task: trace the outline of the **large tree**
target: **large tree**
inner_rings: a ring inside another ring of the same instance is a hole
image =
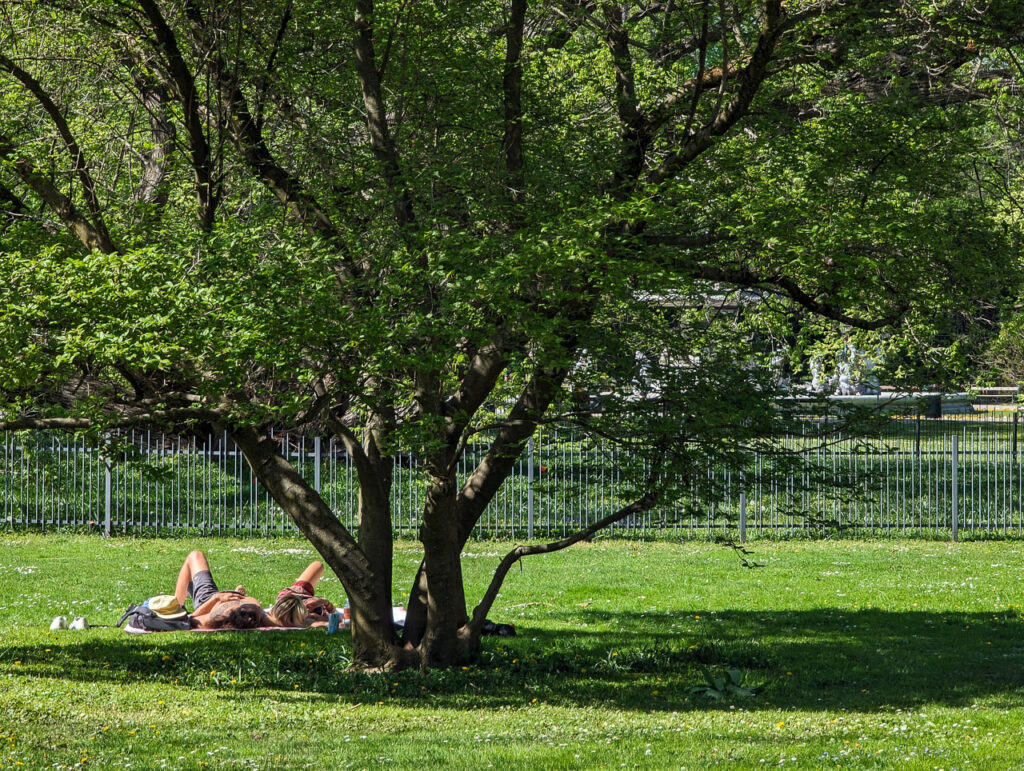
[[[865,333],[919,325],[982,294],[1006,265],[1005,239],[964,184],[985,83],[1001,78],[985,57],[1016,30],[1015,3],[690,0],[659,2],[320,2],[316,0],[61,0],[48,3],[8,1],[0,25],[0,263],[0,428],[105,431],[139,423],[210,424],[230,434],[270,493],[339,577],[352,603],[355,664],[370,667],[447,665],[473,652],[504,573],[518,556],[562,548],[617,519],[656,506],[668,480],[693,469],[701,452],[728,460],[773,430],[772,378],[755,365],[767,339],[821,340],[829,323]],[[460,570],[461,547],[540,423],[556,412],[628,441],[639,462],[630,480],[631,502],[590,529],[556,544],[521,547],[504,559],[483,599],[470,610]],[[358,533],[351,533],[281,453],[270,429],[305,426],[332,433],[348,448],[359,482]],[[407,625],[400,638],[392,629],[391,457],[401,441],[419,456],[427,490],[419,525],[424,557],[409,592]],[[486,435],[491,445],[476,467],[459,474],[466,442]],[[601,410],[592,410],[595,389],[607,394]]]

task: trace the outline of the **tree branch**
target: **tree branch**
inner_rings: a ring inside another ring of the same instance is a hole
[[[499,564],[483,597],[473,611],[469,624],[473,633],[478,634],[501,588],[509,569],[523,557],[557,552],[584,540],[615,523],[631,515],[636,515],[653,508],[659,498],[655,492],[647,492],[634,502],[605,517],[573,535],[555,542],[543,544],[518,546],[506,555]]]
[[[0,182],[0,203],[6,204],[8,208],[7,214],[16,214],[20,216],[29,216],[30,212],[23,200]]]
[[[703,88],[703,82],[706,70],[707,61],[709,10],[709,0],[703,0],[701,12],[701,27],[698,44],[698,66],[694,84],[692,88],[692,95],[683,134],[688,135],[692,130],[693,122],[695,121]],[[725,50],[723,45],[723,55]]]
[[[255,101],[256,109],[256,120],[257,130],[262,132],[264,123],[264,107],[266,95],[273,75],[276,59],[292,16],[293,0],[287,0],[273,45],[268,58],[264,73],[261,77]]]
[[[522,216],[516,208],[523,203],[525,183],[523,172],[524,158],[523,143],[522,68],[521,59],[526,11],[526,0],[512,0],[508,27],[506,31],[506,50],[503,80],[504,128],[503,143],[507,181],[508,197],[514,208],[513,219],[521,224]]]
[[[97,195],[95,183],[84,155],[60,109],[39,82],[9,58],[0,53],[0,69],[9,73],[23,85],[37,100],[50,118],[61,137],[71,161],[72,170],[77,176],[82,185],[86,204],[92,216],[92,228],[98,238],[99,245],[95,247],[105,252],[116,251],[104,223]]]
[[[31,162],[26,159],[16,158],[16,150],[13,141],[4,133],[0,131],[0,160],[5,159],[12,163],[15,171],[22,179],[43,201],[72,233],[77,238],[88,248],[110,253],[114,251],[113,245],[78,209],[70,198],[62,194],[51,181],[38,173]]]
[[[700,234],[666,234],[644,233],[638,237],[646,244],[654,245],[677,246],[684,248],[697,248],[732,240],[734,236],[724,231],[713,231]]]
[[[510,472],[536,428],[545,411],[560,388],[569,370],[568,364],[557,368],[538,367],[511,411],[507,421],[503,426],[484,457],[465,481],[456,498],[456,510],[459,521],[460,537],[466,539],[482,513]]]
[[[673,152],[656,168],[648,174],[648,181],[657,184],[673,177],[687,164],[711,146],[714,140],[728,131],[748,110],[762,83],[769,73],[769,64],[775,51],[779,38],[787,26],[781,23],[781,10],[782,0],[766,0],[764,21],[755,47],[748,62],[736,75],[737,89],[729,103],[700,129],[690,133],[681,148]]]
[[[642,115],[638,103],[632,57],[629,46],[629,40],[622,18],[623,9],[619,4],[606,2],[602,7],[604,22],[604,32],[605,42],[611,54],[615,75],[616,107],[621,128],[622,158],[614,173],[613,189],[624,192],[635,184],[643,166],[647,140],[646,121]]]
[[[136,201],[153,206],[157,220],[168,199],[167,179],[169,162],[177,136],[175,126],[168,112],[169,94],[163,84],[145,70],[145,65],[126,55],[125,61],[139,94],[141,103],[149,118],[150,130],[153,140],[151,148],[141,153],[142,174],[134,197]]]
[[[374,0],[356,0],[355,24],[357,32],[355,47],[357,70],[362,92],[372,152],[383,167],[386,184],[391,194],[396,220],[401,227],[415,222],[412,196],[402,177],[398,152],[390,133],[374,45]]]
[[[491,392],[495,383],[507,364],[507,357],[502,341],[498,340],[478,349],[471,359],[457,391],[445,401],[442,411],[444,416],[452,421],[447,430],[450,442],[452,437],[462,435],[472,416]]]
[[[159,410],[143,411],[109,416],[101,419],[72,417],[23,417],[4,420],[0,420],[0,430],[70,430],[85,429],[93,427],[114,428],[128,427],[146,423],[181,423],[199,420],[209,422],[219,421],[223,416],[218,410],[194,407],[183,407]]]
[[[348,594],[362,598],[375,595],[377,587],[374,577],[374,567],[348,530],[330,510],[324,501],[278,451],[274,441],[252,429],[237,429],[229,432],[244,454],[255,474],[264,484],[275,500],[296,524],[342,581]]]
[[[191,163],[196,181],[196,193],[200,211],[200,228],[208,231],[212,226],[218,202],[218,196],[212,173],[211,153],[199,111],[200,105],[194,78],[181,52],[177,38],[161,12],[155,0],[138,0],[149,22],[165,61],[183,111],[191,156]]]
[[[713,281],[727,283],[743,287],[769,286],[778,288],[787,296],[803,307],[819,315],[859,329],[874,330],[883,328],[899,321],[909,308],[903,304],[898,305],[888,314],[877,319],[865,319],[848,314],[841,306],[823,301],[811,295],[791,278],[780,274],[770,274],[762,275],[745,268],[732,269],[708,265],[695,265],[692,270],[693,276]]]

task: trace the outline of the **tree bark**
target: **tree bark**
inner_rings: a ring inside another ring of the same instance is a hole
[[[422,572],[426,587],[426,623],[423,635],[417,646],[423,666],[448,666],[454,663],[462,652],[458,650],[458,630],[465,623],[467,616],[461,561],[462,541],[454,512],[455,486],[454,473],[442,478],[432,478],[428,489],[420,535],[424,550]]]
[[[278,451],[272,439],[251,429],[241,429],[230,432],[258,478],[340,579],[349,599],[352,615],[353,667],[367,669],[392,669],[408,665],[409,656],[401,650],[394,635],[390,589],[390,559],[386,571],[364,551],[319,495]]]

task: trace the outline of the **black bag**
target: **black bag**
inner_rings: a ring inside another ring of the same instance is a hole
[[[179,620],[167,620],[155,613],[148,607],[141,605],[131,604],[121,617],[116,626],[121,627],[127,621],[130,628],[151,631],[186,631],[190,629],[189,617]]]
[[[516,636],[515,624],[497,624],[486,618],[482,625],[481,630],[481,635]]]

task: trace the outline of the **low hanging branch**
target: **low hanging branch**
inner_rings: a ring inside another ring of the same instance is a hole
[[[35,430],[82,430],[101,425],[104,428],[125,428],[147,423],[183,423],[191,421],[201,421],[212,422],[220,419],[224,416],[217,410],[192,407],[182,407],[113,416],[101,421],[85,417],[21,417],[9,419],[0,419],[0,431]]]
[[[649,510],[658,502],[658,493],[650,491],[633,502],[569,537],[550,543],[518,546],[506,555],[497,568],[490,584],[481,601],[474,610],[469,624],[474,633],[478,633],[499,592],[508,572],[515,563],[525,556],[557,552],[584,540],[615,523],[631,515],[639,514]]]

